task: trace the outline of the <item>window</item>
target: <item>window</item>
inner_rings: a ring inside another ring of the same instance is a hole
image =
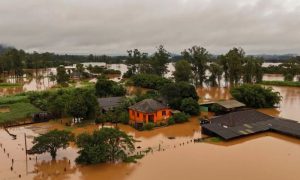
[[[166,111],[162,111],[162,116],[166,116]]]
[[[140,113],[137,113],[137,117],[139,117]]]

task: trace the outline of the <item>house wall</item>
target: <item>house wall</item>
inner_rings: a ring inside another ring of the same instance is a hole
[[[158,111],[154,113],[145,113],[137,111],[130,109],[129,110],[129,117],[131,122],[134,123],[149,123],[149,116],[152,115],[153,115],[154,119],[153,119],[155,124],[156,123],[167,120],[171,115],[171,109],[163,109]],[[163,115],[163,112],[165,112],[165,115]]]

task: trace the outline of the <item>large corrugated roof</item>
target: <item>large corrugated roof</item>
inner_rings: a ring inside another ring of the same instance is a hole
[[[151,113],[155,112],[159,110],[168,108],[169,107],[155,100],[151,99],[146,99],[133,105],[128,108],[131,109],[138,111],[147,113]]]
[[[211,124],[202,125],[203,132],[209,132],[214,134],[226,140],[229,140],[235,138],[266,131],[274,131],[279,133],[296,137],[300,139],[300,125],[298,122],[281,118],[275,118],[262,113],[255,110],[245,110],[247,111],[242,111],[230,113],[223,116],[218,117],[211,120]]]

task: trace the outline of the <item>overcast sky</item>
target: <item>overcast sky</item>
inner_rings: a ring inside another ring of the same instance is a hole
[[[0,0],[0,43],[10,45],[30,51],[47,51],[59,53],[93,54],[126,54],[126,50],[136,48],[152,53],[158,45],[162,44],[171,52],[178,53],[194,45],[204,46],[212,53],[217,54],[224,53],[235,46],[244,48],[247,54],[263,54],[300,53],[300,0]]]

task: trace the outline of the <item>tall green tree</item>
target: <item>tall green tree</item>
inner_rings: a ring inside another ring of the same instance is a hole
[[[252,57],[247,57],[245,58],[245,62],[243,70],[243,82],[246,83],[257,83],[262,81],[263,73],[262,67],[263,61],[254,57],[250,56]]]
[[[152,58],[150,63],[152,68],[153,73],[157,75],[162,76],[168,72],[168,69],[167,64],[169,61],[170,53],[162,46],[164,45],[160,45],[157,50],[154,54]]]
[[[71,133],[67,131],[61,130],[63,131],[57,130],[53,130],[34,138],[33,143],[34,144],[32,148],[27,152],[30,154],[41,154],[47,152],[49,152],[53,160],[54,159],[55,159],[57,154],[57,150],[62,148],[65,149],[69,146],[69,142],[74,140],[74,135]]]
[[[209,67],[210,75],[208,79],[208,84],[213,87],[219,86],[221,85],[221,81],[223,72],[222,67],[221,65],[215,62],[211,63],[210,63]]]
[[[66,72],[66,70],[64,66],[60,66],[57,68],[57,72],[56,79],[58,84],[63,84],[68,82],[69,80],[69,76]]]
[[[243,49],[241,48],[234,48],[230,50],[229,51],[225,56],[228,63],[228,69],[230,85],[232,86],[236,86],[240,81],[242,77],[243,73],[243,65],[245,61],[245,53]]]
[[[180,82],[181,81],[185,82],[189,82],[192,75],[192,71],[191,66],[189,62],[185,60],[180,60],[175,63],[175,72],[174,70],[173,75],[174,77],[176,82]]]
[[[195,81],[194,84],[197,86],[203,86],[204,81],[205,83],[206,75],[206,71],[208,68],[207,63],[211,60],[211,56],[208,51],[204,48],[199,46],[193,46],[192,48],[183,51],[182,54],[185,60],[189,61],[191,63],[192,67],[192,69]]]

